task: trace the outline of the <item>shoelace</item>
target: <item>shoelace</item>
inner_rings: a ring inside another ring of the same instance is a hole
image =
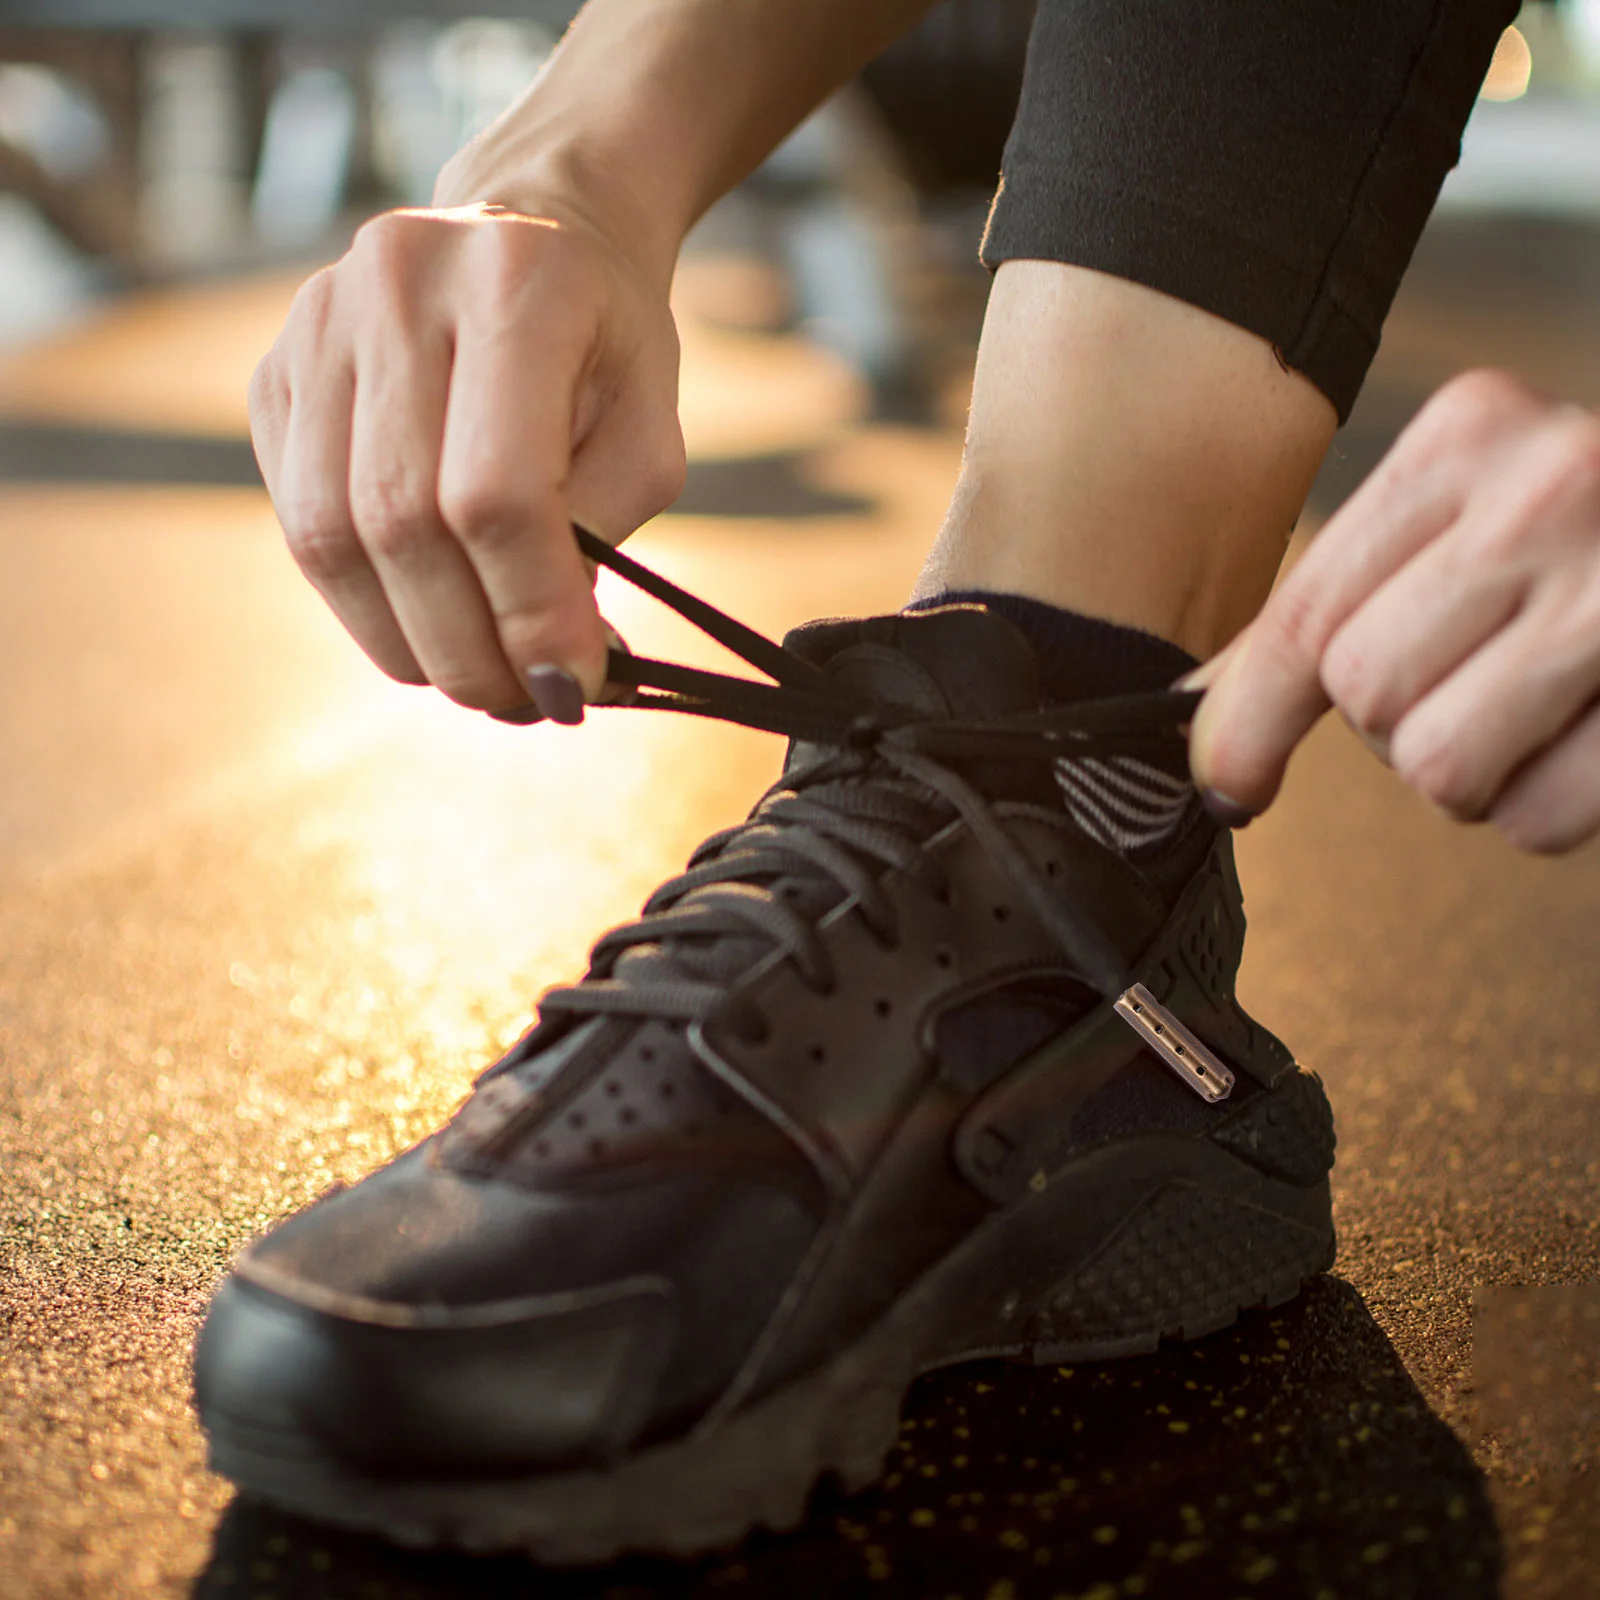
[[[774,681],[769,684],[612,650],[608,680],[628,692],[613,704],[698,715],[784,735],[823,749],[814,760],[786,772],[746,821],[706,839],[684,872],[658,888],[636,921],[608,932],[593,948],[589,973],[579,984],[553,989],[541,1001],[541,1012],[701,1021],[730,1006],[728,984],[691,953],[699,941],[752,936],[794,962],[803,980],[825,993],[835,980],[816,922],[767,885],[797,873],[825,880],[849,896],[877,939],[891,946],[899,934],[874,867],[899,869],[922,881],[934,897],[947,891],[942,869],[922,844],[940,820],[962,818],[1084,980],[1113,1001],[1130,990],[1131,977],[1121,956],[1089,914],[1053,894],[986,799],[948,763],[976,758],[1052,762],[1064,755],[1135,754],[1166,738],[1192,715],[1200,694],[1170,691],[1099,699],[977,723],[928,717],[900,708],[864,705],[812,664],[662,577],[581,528],[573,529],[583,554],[653,596]],[[732,1019],[748,1036],[760,1036],[764,1020],[749,1011]]]

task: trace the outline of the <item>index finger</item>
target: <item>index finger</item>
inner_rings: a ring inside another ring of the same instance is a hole
[[[1415,468],[1405,435],[1388,457],[1326,525],[1298,565],[1282,580],[1208,690],[1191,726],[1191,764],[1197,785],[1214,797],[1219,810],[1253,814],[1265,809],[1277,794],[1292,751],[1333,703],[1322,685],[1321,664],[1329,642],[1356,609],[1458,516],[1463,498],[1454,473]]]
[[[458,324],[439,472],[438,501],[445,522],[466,552],[490,605],[505,654],[519,674],[541,665],[557,666],[577,677],[591,703],[598,697],[605,677],[606,641],[593,596],[591,577],[573,538],[567,496],[578,394],[591,353],[579,318],[488,317],[469,309]]]

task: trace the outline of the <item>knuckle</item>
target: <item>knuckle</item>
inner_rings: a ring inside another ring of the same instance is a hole
[[[336,267],[323,267],[312,274],[298,287],[291,304],[287,328],[291,336],[314,341],[320,340],[332,316],[336,290]]]
[[[1600,421],[1585,412],[1563,416],[1556,424],[1555,471],[1560,486],[1585,502],[1600,506]]]
[[[1330,642],[1322,657],[1321,677],[1324,690],[1343,715],[1362,732],[1374,736],[1384,736],[1392,731],[1395,718],[1391,685],[1366,647],[1342,630]]]
[[[351,248],[351,255],[363,257],[375,264],[391,262],[408,254],[414,231],[414,219],[401,211],[389,210],[372,217],[356,231]]]
[[[575,642],[569,620],[571,609],[560,597],[552,596],[548,604],[541,606],[525,606],[497,617],[497,625],[505,655],[514,663],[532,664],[571,657]]]
[[[1335,625],[1320,587],[1302,582],[1297,584],[1292,577],[1272,599],[1262,615],[1262,627],[1270,648],[1276,652],[1301,661],[1319,662]]]
[[[440,537],[434,509],[424,495],[392,486],[368,487],[352,493],[352,512],[361,540],[374,555],[395,562],[406,561],[436,542]]]
[[[252,421],[259,425],[277,418],[286,409],[288,386],[275,350],[269,350],[256,365],[252,372],[247,388],[247,401]]]
[[[1533,392],[1520,378],[1504,370],[1484,368],[1464,372],[1443,385],[1425,409],[1453,433],[1468,435],[1473,438],[1525,416],[1537,402]]]
[[[439,510],[445,523],[463,544],[475,549],[500,548],[519,539],[534,519],[534,508],[493,478],[476,477],[469,483],[441,483],[439,495]]]
[[[1496,369],[1475,369],[1449,380],[1431,397],[1404,431],[1401,444],[1387,459],[1401,465],[1408,474],[1427,482],[1436,471],[1457,469],[1462,459],[1478,456],[1515,425],[1526,421],[1537,405],[1536,396],[1515,375]]]
[[[310,500],[291,505],[282,515],[286,541],[292,556],[303,573],[312,580],[337,581],[363,562],[358,543],[342,509],[328,501]]]
[[[357,233],[348,258],[364,288],[359,300],[370,303],[374,297],[387,308],[406,301],[415,275],[422,238],[420,230],[425,224],[415,217],[396,212],[388,212],[371,219]]]
[[[686,453],[681,439],[675,439],[672,444],[651,454],[642,466],[639,477],[640,500],[646,505],[645,517],[654,515],[674,503],[683,492],[687,479]]]
[[[1391,765],[1402,781],[1434,805],[1459,820],[1471,820],[1479,814],[1470,772],[1450,742],[1430,738],[1420,739],[1403,724],[1391,744]]]
[[[1565,602],[1560,636],[1562,641],[1586,662],[1593,660],[1595,640],[1600,640],[1600,574],[1591,563],[1585,562],[1582,571],[1573,575]]]
[[[534,304],[559,300],[564,314],[543,324],[546,339],[557,339],[578,320],[578,312],[591,288],[587,274],[576,273],[564,240],[553,229],[519,220],[490,221],[471,230],[465,239],[474,303],[497,322],[518,315]]]
[[[470,237],[485,287],[492,290],[514,291],[522,285],[532,264],[551,253],[543,248],[548,230],[516,220],[490,222],[474,230]]]

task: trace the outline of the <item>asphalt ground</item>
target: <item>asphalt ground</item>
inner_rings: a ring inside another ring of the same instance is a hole
[[[188,1396],[188,1351],[208,1294],[240,1244],[338,1179],[354,1179],[440,1123],[481,1066],[528,1023],[532,1003],[707,832],[737,816],[777,767],[776,740],[676,719],[597,714],[582,731],[507,729],[377,680],[294,574],[240,456],[242,379],[282,313],[286,282],[217,286],[134,303],[0,372],[0,847],[0,1596],[304,1597],[867,1595],[1022,1600],[1038,1597],[1589,1597],[1600,1593],[1600,1338],[1600,988],[1594,981],[1600,852],[1541,863],[1431,815],[1331,723],[1298,756],[1281,804],[1239,840],[1251,926],[1244,1001],[1325,1076],[1340,1116],[1338,1267],[1291,1305],[1147,1359],[1037,1370],[983,1364],[929,1376],[912,1391],[895,1468],[881,1489],[846,1500],[825,1486],[805,1529],[707,1561],[554,1575],[520,1561],[421,1556],[266,1511],[207,1474]],[[897,604],[936,522],[958,458],[956,431],[867,426],[849,376],[789,340],[723,332],[687,322],[685,411],[700,497],[639,536],[640,556],[761,627]],[[1477,225],[1437,229],[1424,244],[1375,377],[1318,490],[1325,510],[1439,379],[1480,359],[1505,362],[1589,403],[1600,399],[1600,242],[1590,233]],[[607,607],[635,644],[693,656],[685,629],[621,590]],[[106,467],[106,432],[140,434],[120,470]]]

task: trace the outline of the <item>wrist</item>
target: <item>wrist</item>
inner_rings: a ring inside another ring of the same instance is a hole
[[[599,142],[567,128],[553,129],[547,117],[517,117],[514,112],[456,153],[439,173],[432,201],[438,207],[451,207],[481,203],[498,205],[526,215],[547,215],[564,222],[575,222],[601,236],[665,292],[685,233],[693,219],[683,204],[674,205],[669,188],[659,187],[652,194],[625,160],[598,147]],[[531,109],[527,100],[519,110]]]

